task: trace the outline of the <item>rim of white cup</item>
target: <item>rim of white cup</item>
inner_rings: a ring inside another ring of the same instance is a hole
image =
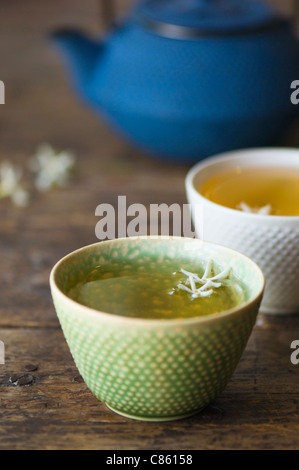
[[[266,215],[254,213],[250,213],[231,208],[214,202],[203,196],[195,186],[194,181],[195,177],[201,172],[213,166],[227,162],[233,162],[234,160],[247,159],[251,156],[264,155],[271,153],[276,155],[281,154],[281,155],[286,154],[289,156],[297,154],[298,162],[298,171],[299,169],[299,149],[290,147],[264,147],[260,148],[242,149],[217,154],[200,161],[192,167],[188,172],[185,179],[185,185],[187,193],[190,192],[198,199],[202,199],[206,205],[210,205],[215,208],[221,209],[223,212],[246,219],[267,222],[268,224],[280,222],[288,222],[288,224],[293,224],[298,225],[299,221],[299,216]],[[250,165],[243,165],[255,167],[278,166],[275,164],[266,164],[261,160],[260,164]],[[282,161],[281,167],[290,168],[290,164],[283,165],[283,156]]]

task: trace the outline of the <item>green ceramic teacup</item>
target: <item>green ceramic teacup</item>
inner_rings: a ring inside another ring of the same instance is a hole
[[[51,272],[50,283],[55,307],[65,336],[78,369],[92,393],[109,407],[118,413],[132,418],[157,421],[177,419],[191,415],[202,409],[221,393],[234,371],[244,350],[256,319],[264,289],[264,277],[259,267],[245,256],[228,248],[193,239],[174,237],[133,237],[101,242],[80,249],[70,254],[57,263]],[[127,317],[93,310],[74,301],[67,296],[67,292],[86,271],[104,263],[116,263],[125,259],[138,259],[144,267],[153,257],[163,262],[168,259],[212,259],[221,266],[231,266],[235,275],[245,284],[247,300],[244,304],[233,309],[207,316],[181,319],[144,319],[140,311],[140,318]]]

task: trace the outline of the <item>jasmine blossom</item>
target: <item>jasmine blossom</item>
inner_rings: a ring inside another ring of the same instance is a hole
[[[237,209],[241,210],[241,211],[249,213],[253,213],[261,215],[270,215],[272,210],[272,208],[270,204],[268,204],[260,208],[253,208],[248,205],[244,202],[241,202],[237,207]]]
[[[213,262],[212,260],[208,260],[205,267],[204,273],[202,277],[195,273],[192,273],[183,269],[179,270],[186,276],[185,282],[180,281],[177,286],[177,290],[181,290],[185,291],[190,294],[192,299],[196,299],[200,297],[209,297],[215,292],[214,289],[217,289],[222,286],[227,286],[231,284],[230,276],[231,272],[231,268],[227,268],[215,275],[213,275],[214,269]],[[170,294],[173,294],[173,290]],[[199,287],[197,286],[199,283]]]
[[[29,201],[29,193],[22,187],[20,182],[22,177],[22,171],[19,167],[14,165],[7,161],[0,162],[0,199],[3,198],[10,197],[14,204],[18,206],[23,207],[27,205]]]
[[[41,191],[45,191],[55,186],[63,187],[67,184],[70,178],[71,171],[74,167],[75,159],[73,153],[67,150],[61,151],[55,151],[51,145],[47,144],[41,144],[38,148],[35,155],[30,161],[29,167],[36,175],[35,184],[37,189]]]

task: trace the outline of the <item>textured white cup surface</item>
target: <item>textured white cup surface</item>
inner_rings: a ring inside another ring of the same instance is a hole
[[[186,191],[188,201],[192,208],[192,215],[198,236],[204,240],[223,245],[243,253],[257,263],[263,271],[266,279],[266,286],[261,308],[262,313],[282,314],[299,313],[299,216],[270,216],[248,213],[228,208],[212,202],[200,194],[197,189],[202,183],[217,173],[237,167],[265,167],[269,166],[293,168],[299,169],[299,150],[286,148],[264,148],[230,152],[209,158],[195,165],[188,173],[186,179]]]

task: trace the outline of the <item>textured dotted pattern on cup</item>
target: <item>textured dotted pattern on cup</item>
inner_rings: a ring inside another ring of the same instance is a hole
[[[266,286],[262,304],[262,310],[280,313],[297,311],[299,307],[299,291],[298,287],[299,271],[299,228],[278,226],[261,224],[256,223],[242,223],[238,220],[226,219],[222,216],[218,217],[211,211],[205,210],[204,227],[204,236],[206,240],[224,245],[243,253],[257,263],[264,273],[266,280]]]
[[[256,310],[249,311],[247,315],[239,317],[208,327],[192,327],[179,331],[175,329],[167,331],[162,328],[144,331],[114,328],[99,321],[95,323],[83,319],[74,321],[71,315],[59,306],[58,311],[63,330],[80,373],[95,396],[119,413],[146,419],[172,419],[192,414],[203,408],[221,392],[235,369],[250,334],[256,315]]]
[[[78,369],[93,394],[115,411],[126,416],[147,420],[170,420],[190,415],[202,409],[222,391],[236,367],[247,342],[256,318],[261,298],[263,279],[257,267],[240,255],[224,248],[203,243],[198,239],[176,239],[116,240],[97,244],[69,256],[60,263],[51,286],[55,307],[65,336]],[[87,272],[99,263],[112,262],[118,263],[124,256],[129,259],[135,259],[145,267],[152,262],[153,256],[162,263],[174,258],[200,260],[212,257],[224,266],[228,263],[244,282],[252,303],[229,314],[179,320],[148,320],[123,317],[90,310],[62,295],[56,284],[65,292]]]

